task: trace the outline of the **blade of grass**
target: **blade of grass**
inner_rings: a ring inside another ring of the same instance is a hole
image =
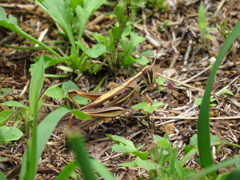
[[[86,146],[83,139],[81,134],[79,133],[68,132],[67,135],[67,137],[69,140],[72,150],[75,152],[77,161],[79,164],[81,168],[83,175],[83,179],[88,180],[95,180],[97,179],[92,169],[89,159],[86,149]]]
[[[2,7],[0,7],[0,26],[2,26],[15,32],[32,41],[48,51],[57,57],[59,57],[61,56],[49,47],[39,41],[33,37],[26,33],[18,26],[17,19],[10,14],[7,19],[6,13]]]
[[[75,161],[71,161],[73,162],[68,163],[60,172],[56,178],[55,180],[67,180],[78,165],[79,164]]]
[[[239,34],[240,24],[240,20],[238,23],[233,29],[224,43],[222,47],[219,52],[219,54],[214,64],[209,78],[207,83],[206,90],[204,94],[202,103],[200,107],[200,112],[198,120],[198,141],[199,153],[202,167],[208,167],[212,165],[213,163],[211,154],[210,137],[209,117],[210,103],[210,98],[212,86],[215,76],[220,65],[225,55],[233,43],[236,38],[237,38]],[[212,175],[216,176],[215,172]]]
[[[202,170],[203,171],[201,171],[197,173],[193,176],[192,177],[187,179],[188,180],[193,180],[200,179],[200,177],[205,176],[205,175],[213,172],[219,169],[231,166],[235,164],[240,162],[240,157],[238,157],[236,158],[228,159],[228,160],[221,162],[220,163],[216,165],[212,165],[212,166]]]
[[[3,180],[7,180],[7,179],[2,172],[1,170],[0,173],[0,179]]]
[[[32,138],[29,144],[28,145],[29,150],[27,154],[27,166],[26,166],[28,171],[26,175],[26,178],[29,179],[34,179],[36,173],[37,167],[37,163],[38,161],[36,157],[37,151],[37,127],[38,107],[38,100],[43,83],[44,73],[44,61],[42,56],[39,61],[36,64],[34,71],[33,71],[31,80],[30,84],[29,97],[31,112],[33,115],[33,123]]]
[[[103,179],[111,180],[115,180],[114,176],[110,173],[112,172],[109,172],[107,168],[101,163],[97,160],[95,159],[90,159],[90,162],[93,168],[98,174],[102,176]]]

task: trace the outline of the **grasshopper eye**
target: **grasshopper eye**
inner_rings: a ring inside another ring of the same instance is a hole
[[[146,82],[149,86],[153,86],[155,81],[155,78],[153,70],[151,66],[149,66],[145,68],[142,73],[144,78]]]

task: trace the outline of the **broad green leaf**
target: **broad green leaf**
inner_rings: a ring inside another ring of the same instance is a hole
[[[137,151],[138,151],[136,147],[134,146],[133,142],[122,137],[118,136],[110,135],[108,134],[107,136],[116,143],[118,143],[112,146],[111,145],[111,149],[116,152],[127,153],[127,154],[130,153]]]
[[[55,88],[48,88],[45,93],[46,95],[52,98],[61,99],[62,99],[67,96],[64,94],[64,90],[62,88],[58,87],[53,87]]]
[[[81,43],[76,42],[78,45],[82,50],[84,52],[90,57],[95,58],[99,57],[101,54],[105,52],[106,48],[107,47],[102,44],[98,44],[94,45],[91,49],[88,49]]]
[[[79,90],[79,87],[73,82],[69,80],[70,81],[68,81],[64,83],[63,82],[62,89],[66,92],[67,92],[71,89]]]
[[[1,112],[0,113],[0,126],[4,125],[8,120],[10,120],[13,115],[14,111],[14,109],[9,109],[11,110],[4,110]]]
[[[5,96],[10,93],[13,92],[12,88],[0,88],[0,97],[3,96]]]
[[[70,0],[70,4],[73,10],[75,10],[75,9],[77,5],[82,5],[82,4],[84,0]]]
[[[69,1],[59,0],[58,1],[54,0],[44,0],[42,3],[42,4],[46,9],[46,11],[54,20],[56,22],[62,27],[67,34],[72,46],[72,53],[74,53],[76,49],[75,50],[74,36],[73,38],[72,27],[73,15],[73,11],[70,5]]]
[[[20,139],[23,135],[22,130],[21,132],[18,128],[3,126],[1,126],[0,129],[0,141],[11,141]]]
[[[15,107],[26,108],[28,107],[16,101],[7,101],[0,104],[3,105],[11,107]]]
[[[137,57],[136,62],[142,65],[147,65],[149,63],[149,59],[145,58],[138,58]]]
[[[120,166],[133,167],[139,167],[148,171],[156,169],[158,167],[157,164],[154,163],[149,160],[143,160],[137,157],[134,161],[127,163],[120,164]]]
[[[132,0],[119,0],[116,5],[114,9],[114,11],[116,15],[117,19],[120,24],[125,24],[130,20],[131,16],[131,12],[128,6],[130,5],[131,1]]]
[[[148,158],[149,153],[147,152],[136,151],[132,153],[138,157],[143,160],[147,160]]]
[[[123,66],[124,68],[128,67],[137,61],[130,55],[125,55],[127,56],[124,56],[123,62]]]
[[[130,40],[129,42],[125,42],[121,43],[121,45],[124,50],[124,54],[127,56],[131,55],[131,54],[136,48],[136,47],[139,43],[144,41],[146,39],[142,37],[135,34],[136,33],[131,32],[130,35]]]
[[[107,1],[105,0],[94,0],[88,1],[90,0],[84,0],[83,4],[82,6],[78,5],[75,10],[76,10],[77,15],[79,19],[80,23],[79,38],[78,42],[80,42],[80,41],[82,37],[83,32],[86,25],[87,21],[89,18],[94,12],[95,11],[104,3]]]

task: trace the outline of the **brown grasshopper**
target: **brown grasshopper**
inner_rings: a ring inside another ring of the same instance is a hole
[[[155,75],[154,70],[152,66],[145,66],[139,73],[132,77],[126,80],[122,84],[111,90],[105,93],[88,93],[75,90],[71,89],[69,92],[69,96],[74,102],[73,96],[77,95],[88,98],[93,101],[93,102],[79,109],[90,116],[97,119],[107,117],[114,117],[118,116],[124,112],[124,108],[120,106],[123,103],[130,102],[134,94],[142,94],[147,102],[152,103],[152,102],[145,92],[140,92],[143,85],[147,87],[147,90],[152,90],[155,83]],[[81,129],[84,129],[98,122],[99,120],[94,119],[90,120],[86,120],[81,123],[80,126]],[[75,102],[78,106],[79,105]]]

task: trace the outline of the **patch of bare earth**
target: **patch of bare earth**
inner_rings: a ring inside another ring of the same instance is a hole
[[[145,179],[149,178],[146,172],[137,168],[128,168],[119,166],[119,164],[133,160],[134,157],[112,152],[110,147],[113,143],[107,140],[102,140],[106,134],[120,135],[132,140],[136,146],[145,144],[141,151],[150,151],[152,146],[152,135],[163,136],[167,131],[170,135],[170,139],[174,146],[179,146],[179,160],[184,155],[183,147],[189,144],[190,137],[196,133],[196,129],[199,106],[194,104],[195,99],[202,97],[210,72],[210,68],[216,57],[224,41],[224,37],[217,31],[210,32],[214,40],[208,40],[203,44],[198,25],[198,9],[200,2],[193,0],[189,1],[169,1],[166,10],[158,11],[145,8],[139,10],[134,22],[139,20],[139,24],[133,23],[136,33],[146,38],[146,41],[140,44],[136,50],[140,52],[150,49],[157,50],[156,63],[161,65],[161,73],[176,81],[167,80],[163,91],[155,90],[149,94],[154,101],[161,101],[167,105],[162,108],[157,109],[151,117],[154,127],[148,130],[145,116],[138,112],[129,119],[127,133],[124,132],[125,124],[125,115],[98,123],[83,131],[87,142],[90,155],[107,166],[117,179],[136,179],[137,175]],[[240,90],[239,82],[240,39],[237,39],[224,60],[216,77],[212,92],[217,105],[211,108],[211,134],[230,141],[232,143],[239,144],[240,118],[239,108]],[[13,92],[5,97],[0,97],[0,102],[13,100],[28,104],[28,84],[30,80],[29,68],[34,58],[47,52],[34,50],[24,51],[0,47],[0,88],[13,88]],[[62,40],[56,35],[57,29],[53,22],[41,9],[23,1],[11,1],[11,6],[5,1],[1,1],[1,6],[10,14],[17,17],[21,28],[36,38],[45,30],[48,29],[43,41],[54,40]],[[55,179],[62,167],[74,159],[65,138],[64,131],[60,128],[54,132],[48,142],[39,164],[36,179]],[[213,1],[206,2],[208,27],[220,27],[228,17],[227,28],[231,30],[240,18],[240,1]],[[22,156],[26,148],[26,141],[23,136],[21,140],[0,146],[0,155],[7,158],[0,163],[0,168],[9,179],[18,179]],[[109,27],[115,23],[116,19],[102,13],[112,11],[112,7],[102,6],[91,18],[87,27],[88,32],[98,32],[106,35]],[[15,46],[22,47],[34,46],[27,40],[0,27],[0,39],[8,38],[5,43]],[[214,157],[214,162],[219,162],[239,154],[238,148],[231,146],[223,146]],[[81,89],[91,90],[97,85],[101,78],[94,76],[85,75],[77,82]],[[70,79],[53,79],[49,78],[44,81],[44,89],[56,83],[66,81]],[[186,168],[201,169],[194,160],[198,156],[196,155],[185,164]],[[116,75],[115,82],[121,82],[128,77],[125,71]],[[231,91],[235,94],[224,96],[218,94],[224,87]],[[53,109],[46,106],[41,114],[40,120]],[[94,44],[86,33],[83,40],[90,45]],[[59,105],[59,101],[48,99],[46,103]],[[163,23],[167,20],[172,20],[167,26],[163,31]],[[59,73],[53,67],[48,73]],[[141,69],[134,67],[132,71],[136,73]],[[13,125],[13,120],[8,123],[9,127]],[[107,91],[105,85],[100,91]],[[1,111],[7,107],[0,106]],[[106,73],[103,68],[101,74]],[[68,116],[65,121],[69,120]]]

